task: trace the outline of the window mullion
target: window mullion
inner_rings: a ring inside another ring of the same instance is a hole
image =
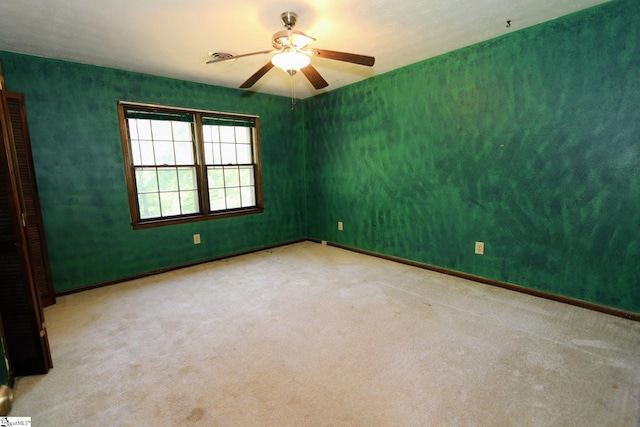
[[[196,171],[198,195],[202,214],[206,216],[209,212],[208,180],[207,179],[207,169],[205,159],[204,144],[204,140],[202,126],[202,115],[197,112],[194,116],[194,131],[196,154]]]

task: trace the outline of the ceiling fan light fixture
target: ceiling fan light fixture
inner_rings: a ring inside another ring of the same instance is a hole
[[[272,37],[272,44],[275,49],[283,49],[288,47],[298,49],[298,50],[306,48],[309,44],[316,40],[315,38],[308,36],[304,33],[300,31],[294,30],[285,30],[274,33]]]
[[[310,64],[311,58],[307,55],[299,52],[291,51],[286,51],[277,54],[273,56],[271,61],[275,66],[280,68],[291,75],[295,74],[296,72]]]

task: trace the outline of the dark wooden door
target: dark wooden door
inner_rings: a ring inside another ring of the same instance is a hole
[[[44,307],[55,304],[55,297],[49,262],[47,247],[40,207],[35,173],[33,163],[24,100],[23,95],[19,93],[5,92],[10,122],[10,127],[13,138],[13,147],[16,159],[15,172],[19,181],[19,193],[22,203],[23,218],[30,260],[30,266],[33,278],[43,306]]]
[[[6,340],[4,332],[4,327],[2,321],[2,315],[0,312],[0,340],[1,338],[0,346],[2,350],[0,353],[0,374],[4,374],[5,376],[0,375],[0,385],[7,384],[12,388],[14,384],[14,380],[12,370],[10,365],[8,366],[5,365],[5,360],[1,358],[3,354],[8,361],[9,357],[8,352],[6,346]]]
[[[0,70],[0,193],[0,311],[4,328],[7,349],[13,374],[17,376],[40,374],[46,373],[52,366],[51,356],[40,298],[36,288],[32,273],[26,235],[26,229],[20,196],[16,154],[13,148],[10,122],[2,75]]]

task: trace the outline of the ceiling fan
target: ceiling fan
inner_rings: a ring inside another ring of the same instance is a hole
[[[274,49],[237,55],[225,53],[211,53],[212,59],[207,64],[229,61],[248,56],[263,54],[276,54],[266,64],[239,86],[244,89],[252,87],[255,83],[274,67],[279,67],[293,77],[299,70],[303,73],[315,89],[321,89],[328,86],[328,82],[323,78],[311,63],[311,58],[316,57],[346,62],[366,66],[373,66],[376,58],[369,56],[308,47],[316,39],[301,32],[293,29],[297,21],[297,14],[293,12],[285,12],[280,15],[282,24],[287,29],[275,33],[272,38],[272,45]]]

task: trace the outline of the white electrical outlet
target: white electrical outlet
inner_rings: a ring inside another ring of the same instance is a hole
[[[200,234],[194,234],[193,236],[193,240],[194,244],[199,244],[201,243]]]
[[[475,254],[478,254],[483,255],[484,253],[484,242],[480,242],[476,241],[475,244]]]
[[[343,223],[344,222],[340,221],[338,223],[338,229],[339,231],[343,231]]]

